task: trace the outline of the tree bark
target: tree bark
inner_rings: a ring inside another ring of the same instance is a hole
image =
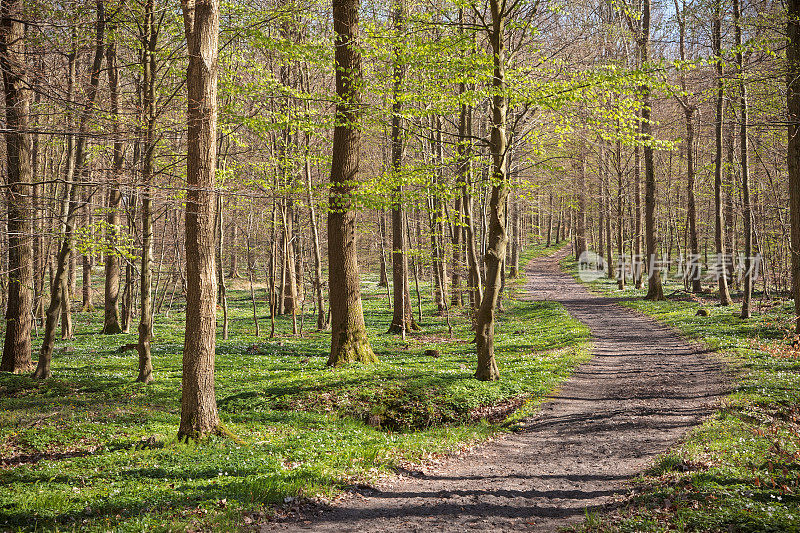
[[[124,162],[124,145],[120,125],[118,80],[119,76],[119,71],[117,63],[116,43],[111,41],[107,47],[106,56],[112,119],[112,134],[114,139],[111,177],[109,181],[107,221],[108,225],[107,244],[109,250],[105,258],[104,303],[104,324],[102,334],[118,334],[122,332],[119,313],[120,258],[117,251],[118,237],[121,227],[121,218],[119,210],[121,201],[120,183]]]
[[[323,291],[322,272],[322,264],[319,239],[319,232],[316,211],[312,194],[313,186],[309,154],[310,139],[307,137],[306,142],[305,165],[305,170],[307,185],[307,197],[309,209],[309,218],[312,239],[311,244],[314,263],[314,287],[316,300],[317,314],[317,329],[321,331],[327,327],[327,315],[326,311]]]
[[[577,261],[587,250],[586,229],[586,162],[586,147],[582,142],[580,145],[578,161],[576,161],[578,181],[578,196],[577,209],[575,257]]]
[[[504,263],[508,238],[505,225],[506,198],[508,194],[507,142],[506,131],[507,103],[505,89],[505,3],[500,0],[490,0],[490,9],[492,17],[492,25],[489,31],[489,39],[493,53],[493,76],[492,81],[493,95],[491,105],[492,116],[490,142],[490,147],[492,158],[492,180],[487,248],[484,258],[486,266],[486,283],[480,309],[477,316],[476,333],[476,343],[478,361],[475,378],[484,381],[494,381],[499,379],[499,372],[494,355],[494,335],[496,306],[501,286],[501,269]]]
[[[744,68],[744,57],[742,49],[742,33],[741,10],[739,0],[733,0],[734,19],[734,41],[736,49],[736,61],[738,69],[739,101],[740,114],[739,131],[741,175],[743,212],[744,246],[744,282],[742,304],[740,317],[744,319],[751,318],[751,302],[753,286],[753,257],[753,246],[752,209],[750,195],[748,152],[748,108],[747,91]]]
[[[155,86],[157,33],[155,27],[154,0],[147,0],[145,6],[143,34],[144,49],[142,56],[143,61],[142,104],[145,126],[143,145],[144,150],[142,165],[142,250],[140,280],[140,322],[138,328],[137,350],[139,361],[138,368],[139,372],[136,381],[144,383],[152,382],[154,378],[152,365],[151,344],[153,333],[152,275],[153,251],[153,227],[151,183],[154,173],[153,164],[155,145]]]
[[[238,265],[237,248],[239,228],[237,222],[233,220],[231,234],[230,255],[230,268],[228,277],[232,279],[237,279],[239,276]]]
[[[359,0],[333,0],[333,23],[335,35],[335,68],[336,88],[339,99],[336,106],[331,172],[330,209],[327,220],[329,249],[329,283],[332,330],[330,354],[327,363],[330,367],[353,362],[371,363],[377,360],[368,342],[362,307],[356,245],[356,213],[353,207],[353,195],[358,188],[361,137],[360,133],[362,64],[359,46]]]
[[[81,263],[82,261],[82,278],[81,282],[82,296],[82,303],[81,312],[88,312],[94,310],[92,290],[92,267],[93,259],[91,251],[87,251],[87,253],[82,254]],[[83,221],[86,229],[91,229],[92,224],[91,199],[92,195],[85,189],[82,201]]]
[[[391,214],[392,218],[392,242],[393,314],[388,333],[402,334],[412,329],[419,329],[414,321],[411,304],[408,272],[407,241],[405,218],[403,203],[402,166],[404,147],[401,94],[405,80],[406,69],[400,40],[405,38],[405,27],[406,9],[404,0],[394,0],[393,11],[394,38],[396,39],[393,61],[392,112],[391,121],[391,162],[395,186],[392,192]]]
[[[17,0],[4,0],[0,5],[0,62],[5,90],[7,178],[8,291],[6,311],[6,327],[0,371],[20,373],[29,371],[32,367],[31,350],[31,339],[34,273],[33,268],[32,207],[31,195],[34,170],[31,166],[32,139],[29,130],[30,93],[26,72],[25,25],[24,2]]]
[[[715,245],[718,265],[720,266],[718,281],[720,304],[727,307],[731,302],[728,286],[727,271],[727,256],[725,247],[722,190],[722,138],[724,97],[722,53],[721,48],[721,26],[722,22],[721,5],[721,0],[714,0],[715,11],[712,23],[712,46],[716,59],[717,90],[716,95],[715,146],[714,192],[715,202]]]
[[[617,245],[618,263],[616,267],[617,283],[618,290],[624,290],[626,283],[626,272],[624,258],[625,258],[624,243],[624,178],[621,141],[617,141],[616,151],[617,189],[617,229]]]
[[[182,0],[185,31],[189,56],[187,75],[188,100],[187,119],[188,123],[187,186],[185,232],[187,294],[185,339],[184,343],[181,412],[178,439],[198,439],[207,435],[221,432],[214,387],[214,372],[216,324],[216,293],[214,221],[216,204],[214,194],[217,141],[217,91],[218,67],[219,0]]]
[[[223,198],[222,194],[217,194],[216,233],[217,242],[216,255],[216,259],[218,286],[218,299],[223,312],[223,320],[222,337],[226,341],[229,337],[229,326],[228,311],[227,290],[224,272],[225,272],[223,260],[224,256],[224,229],[223,206]]]
[[[800,0],[788,0],[788,15],[787,32],[788,36],[787,59],[787,84],[788,138],[787,160],[789,173],[790,215],[791,223],[791,263],[792,293],[794,300],[796,318],[795,334],[800,333]]]
[[[461,108],[459,127],[459,169],[458,173],[461,186],[461,195],[463,199],[463,213],[464,235],[468,272],[468,287],[473,313],[473,322],[477,321],[477,313],[480,307],[483,293],[481,271],[478,259],[477,246],[475,235],[473,217],[473,200],[471,192],[472,160],[472,120],[473,110],[471,106],[463,104]]]
[[[383,210],[378,210],[377,213],[380,250],[379,265],[379,278],[378,287],[388,287],[388,272],[386,256],[385,252],[387,247],[386,236],[386,231],[385,214]]]

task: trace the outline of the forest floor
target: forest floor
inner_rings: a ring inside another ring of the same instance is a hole
[[[102,310],[74,313],[75,338],[56,342],[52,379],[41,382],[26,375],[0,374],[0,530],[153,531],[228,531],[252,529],[271,515],[293,513],[309,499],[332,499],[354,487],[375,483],[410,465],[432,460],[509,432],[517,420],[532,414],[551,391],[589,357],[589,332],[556,302],[521,302],[521,282],[510,279],[495,339],[502,381],[488,384],[474,380],[475,354],[467,309],[450,309],[451,334],[445,317],[435,317],[428,284],[421,280],[422,330],[406,337],[386,334],[392,315],[385,288],[378,286],[376,276],[365,273],[362,284],[365,318],[371,345],[380,358],[379,364],[330,369],[325,366],[331,332],[315,332],[311,305],[305,304],[302,335],[291,335],[291,316],[276,317],[276,338],[268,338],[270,322],[263,287],[256,290],[256,311],[262,335],[256,337],[248,282],[230,282],[230,339],[217,338],[216,393],[222,421],[237,438],[212,438],[198,444],[177,443],[185,303],[178,293],[169,313],[167,304],[156,318],[153,357],[155,383],[136,384],[136,352],[118,353],[118,347],[135,341],[135,333],[101,336]],[[526,247],[525,258],[552,253],[556,248],[533,245]],[[438,358],[425,353],[431,347],[439,351]],[[412,284],[412,296],[416,313],[417,293]],[[33,342],[36,348],[41,341],[41,329]],[[102,282],[100,265],[95,280]]]
[[[147,386],[131,382],[136,374],[136,355],[116,353],[119,346],[135,341],[135,335],[101,336],[102,312],[75,313],[76,338],[58,343],[50,381],[0,373],[0,530],[164,531],[349,530],[551,529],[564,525],[577,531],[800,531],[800,350],[792,346],[790,302],[757,298],[756,317],[744,322],[735,316],[737,308],[712,306],[712,295],[689,297],[668,285],[666,302],[645,302],[635,288],[617,292],[613,280],[599,279],[588,288],[573,281],[574,267],[562,253],[555,258],[533,259],[524,280],[509,280],[495,340],[502,381],[484,384],[473,380],[474,348],[466,309],[450,309],[451,335],[445,317],[434,317],[429,285],[421,283],[422,331],[403,339],[385,333],[392,313],[374,276],[363,276],[364,311],[371,342],[381,361],[375,366],[354,365],[332,371],[324,366],[330,333],[312,331],[313,313],[306,307],[303,335],[290,335],[291,317],[277,317],[275,339],[264,336],[270,324],[263,289],[256,292],[262,335],[255,337],[249,288],[241,279],[230,285],[231,338],[217,344],[217,396],[222,420],[238,439],[210,439],[198,444],[177,443],[184,303],[177,297],[171,311],[157,316],[154,358],[156,382]],[[525,260],[553,253],[554,248],[527,246]],[[440,357],[424,355],[428,348],[438,348]],[[590,360],[590,327],[596,356]]]
[[[556,301],[565,306],[572,316],[588,326],[594,338],[593,359],[581,365],[553,397],[534,415],[524,420],[515,433],[447,459],[418,468],[359,491],[333,505],[310,510],[303,520],[271,525],[275,530],[356,531],[453,531],[474,530],[511,531],[527,530],[550,531],[585,518],[587,514],[614,507],[626,499],[631,489],[630,480],[651,465],[658,455],[713,413],[728,385],[722,363],[709,354],[704,345],[688,342],[674,330],[591,292],[558,267],[565,250],[554,256],[532,260],[527,270],[527,297],[534,301]]]

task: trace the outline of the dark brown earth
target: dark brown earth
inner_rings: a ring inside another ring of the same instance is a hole
[[[723,368],[701,346],[687,342],[673,331],[606,298],[593,295],[557,267],[566,252],[531,262],[527,274],[529,299],[560,301],[575,318],[589,326],[595,339],[593,359],[579,367],[552,400],[517,433],[479,446],[466,453],[353,494],[325,509],[314,508],[304,520],[265,524],[262,530],[299,531],[453,531],[476,530],[507,531],[552,531],[582,519],[587,510],[601,510],[629,492],[629,480],[711,413],[727,387]]]

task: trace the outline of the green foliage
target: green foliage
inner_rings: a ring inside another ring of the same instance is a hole
[[[95,219],[91,224],[78,227],[75,231],[75,245],[78,252],[83,255],[100,256],[107,257],[113,255],[133,262],[137,257],[134,252],[135,242],[133,236],[128,233],[126,227],[110,225],[105,219]]]

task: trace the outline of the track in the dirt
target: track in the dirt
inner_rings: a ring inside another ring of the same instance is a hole
[[[456,531],[471,530],[516,531],[524,530],[551,531],[584,518],[586,509],[599,510],[627,491],[627,482],[688,431],[711,413],[725,389],[724,370],[698,346],[689,343],[671,330],[614,303],[612,299],[595,296],[557,267],[565,252],[533,261],[527,271],[529,299],[560,301],[575,318],[588,325],[594,337],[594,358],[578,368],[553,400],[545,404],[539,413],[525,424],[524,430],[423,470],[419,475],[400,477],[376,489],[361,492],[301,522],[272,523],[267,528],[281,530],[346,531]]]

